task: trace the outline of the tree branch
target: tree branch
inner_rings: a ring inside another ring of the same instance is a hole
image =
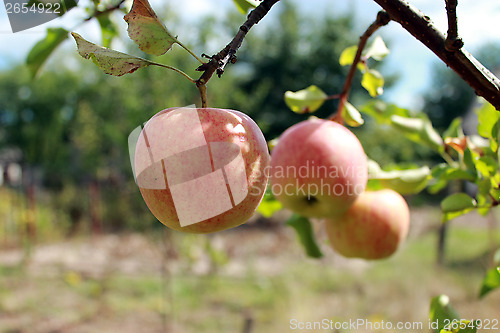
[[[125,1],[126,0],[120,0],[117,4],[111,7],[105,9],[101,11],[97,10],[90,16],[88,17],[84,20],[85,22],[97,17],[100,16],[107,14],[114,11],[115,10],[119,9]]]
[[[223,74],[225,66],[230,62],[235,63],[237,59],[236,54],[249,30],[263,18],[269,11],[273,5],[280,0],[263,0],[255,9],[250,12],[245,23],[240,28],[233,40],[223,49],[218,53],[208,58],[211,60],[197,68],[197,71],[202,71],[203,73],[197,81],[197,85],[205,85],[216,71],[219,77]]]
[[[381,27],[386,25],[390,22],[390,18],[388,14],[384,11],[380,11],[377,15],[376,19],[367,29],[360,38],[360,39],[355,57],[347,75],[342,92],[341,91],[338,107],[336,113],[329,118],[340,123],[344,122],[343,121],[342,116],[342,111],[346,102],[347,102],[351,88],[353,79],[355,75],[356,71],[358,65],[361,60],[362,53],[365,47],[368,40],[373,34],[377,30]]]
[[[404,29],[405,29],[433,52],[475,90],[476,94],[483,97],[500,111],[500,80],[487,69],[468,52],[464,48],[450,53],[445,46],[445,38],[442,33],[438,31],[429,18],[417,9],[404,0],[373,0],[377,3],[390,15],[391,19],[401,24]]]
[[[462,48],[464,44],[462,40],[458,35],[458,26],[456,9],[458,4],[458,0],[445,0],[446,4],[446,9],[448,20],[448,28],[447,35],[445,43],[445,46],[448,51],[453,52]]]

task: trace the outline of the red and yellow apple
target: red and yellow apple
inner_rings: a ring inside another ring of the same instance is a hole
[[[212,108],[171,108],[159,112],[146,123],[136,143],[134,170],[140,191],[148,207],[158,220],[172,229],[193,233],[209,233],[223,230],[243,224],[252,216],[263,198],[268,179],[267,171],[270,161],[268,149],[265,139],[260,129],[250,117],[238,111]]]
[[[316,118],[312,118],[294,125],[286,130],[279,139],[271,154],[271,171],[270,175],[272,194],[287,208],[306,217],[330,217],[339,215],[346,211],[358,196],[365,191],[367,180],[367,158],[359,141],[355,135],[345,127],[335,122]]]
[[[360,195],[357,199],[342,216],[325,220],[326,231],[332,248],[342,255],[349,258],[380,259],[386,258],[395,253],[401,243],[406,239],[410,224],[410,217],[408,205],[400,194],[392,190],[386,189],[372,192],[367,191]]]

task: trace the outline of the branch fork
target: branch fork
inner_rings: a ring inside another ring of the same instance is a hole
[[[203,72],[199,79],[195,82],[198,87],[206,85],[215,72],[220,77],[224,72],[224,70],[228,63],[234,64],[237,60],[236,53],[240,47],[246,35],[255,24],[259,23],[261,19],[265,17],[273,5],[280,0],[263,0],[255,9],[250,12],[245,23],[241,25],[236,35],[230,43],[226,45],[226,47],[216,54],[212,56],[203,55],[210,60],[203,64],[196,69],[198,71]]]

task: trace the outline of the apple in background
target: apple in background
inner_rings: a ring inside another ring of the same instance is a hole
[[[361,144],[354,134],[345,127],[335,122],[316,118],[310,118],[291,127],[282,134],[271,153],[271,188],[274,195],[285,207],[301,215],[308,217],[330,217],[342,214],[366,188],[367,180],[367,158]]]
[[[383,190],[363,193],[342,216],[325,220],[326,231],[332,248],[342,255],[349,258],[378,259],[386,258],[395,253],[401,243],[406,239],[410,224],[410,217],[408,205],[400,194],[392,190],[386,189]]]
[[[169,228],[190,233],[209,233],[223,230],[243,224],[253,215],[263,197],[268,181],[268,170],[270,159],[266,141],[260,129],[250,117],[238,111],[212,108],[171,108],[159,112],[148,121],[139,136],[135,150],[134,173],[141,193],[148,207],[157,219]]]

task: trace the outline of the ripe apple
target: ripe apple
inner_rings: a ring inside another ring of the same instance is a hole
[[[308,217],[330,217],[342,214],[366,188],[367,180],[367,158],[359,141],[354,134],[345,127],[335,122],[316,118],[312,118],[294,125],[285,131],[279,139],[271,154],[271,188],[274,195],[284,206],[301,215]]]
[[[213,108],[171,108],[159,112],[147,122],[139,136],[135,151],[135,173],[138,186],[146,204],[158,220],[172,229],[193,233],[209,233],[223,230],[243,224],[253,215],[263,197],[268,179],[267,171],[270,158],[266,141],[260,129],[250,117],[238,111]]]
[[[410,220],[409,208],[403,197],[398,192],[388,189],[371,192],[367,191],[359,196],[353,204],[342,216],[325,220],[327,232],[332,248],[345,257],[354,257],[366,259],[382,259],[392,255],[406,238],[409,230]]]

